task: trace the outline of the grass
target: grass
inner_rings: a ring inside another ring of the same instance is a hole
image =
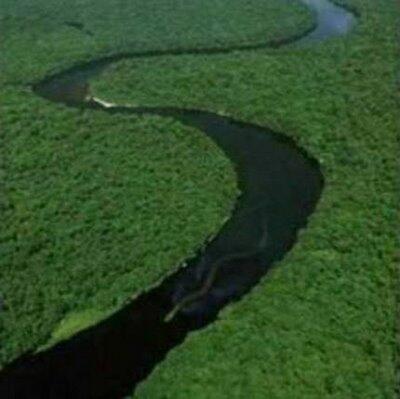
[[[218,321],[204,330],[191,335],[184,344],[174,350],[139,389],[135,397],[142,398],[318,398],[395,398],[396,239],[397,221],[396,215],[397,111],[395,85],[398,50],[396,43],[396,20],[399,14],[394,1],[349,0],[341,2],[361,15],[354,33],[347,38],[337,39],[309,49],[292,47],[277,52],[263,51],[205,58],[190,56],[137,61],[127,60],[115,65],[94,83],[94,93],[107,100],[147,105],[172,105],[212,110],[288,133],[320,161],[326,181],[326,189],[307,230],[302,232],[297,246],[254,291],[243,300],[225,310]]]
[[[6,307],[0,313],[0,368],[26,351],[50,345],[99,320],[140,292],[149,288],[175,269],[218,231],[230,212],[237,190],[232,165],[215,145],[200,133],[166,118],[121,116],[117,118],[98,112],[73,109],[50,103],[33,95],[28,84],[76,63],[128,49],[132,51],[177,47],[224,46],[230,43],[260,41],[292,35],[311,26],[312,20],[307,10],[296,3],[273,0],[266,2],[234,0],[227,9],[223,1],[197,1],[173,3],[167,0],[154,2],[125,1],[113,2],[85,0],[74,3],[63,1],[5,1],[0,6],[3,64],[0,78],[1,128],[1,164],[0,293]],[[82,23],[88,34],[63,23]]]

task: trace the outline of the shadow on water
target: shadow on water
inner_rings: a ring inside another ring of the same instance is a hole
[[[133,392],[137,383],[145,379],[170,350],[182,342],[189,332],[203,327],[215,320],[219,312],[226,304],[239,299],[253,288],[266,273],[274,262],[282,258],[295,242],[298,230],[306,225],[307,218],[313,211],[322,191],[323,181],[317,162],[309,157],[290,139],[264,128],[240,122],[208,112],[170,108],[139,108],[105,105],[88,97],[88,80],[117,58],[109,58],[67,71],[36,86],[35,93],[49,100],[117,115],[123,113],[142,115],[153,114],[171,117],[202,131],[218,144],[230,158],[235,167],[241,193],[232,216],[214,240],[185,267],[166,279],[157,287],[143,294],[107,319],[94,326],[79,333],[70,339],[42,352],[25,354],[2,370],[0,377],[0,398],[56,398],[121,398]],[[317,11],[319,25],[326,19],[319,15],[324,9],[320,7]],[[307,0],[308,3],[325,3],[324,0]],[[184,52],[171,51],[171,55]],[[144,57],[136,54],[128,57]],[[348,13],[341,9],[346,18]]]

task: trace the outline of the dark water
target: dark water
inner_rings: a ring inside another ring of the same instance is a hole
[[[187,266],[162,282],[159,286],[144,294],[101,323],[77,334],[69,340],[38,354],[26,354],[3,370],[0,375],[0,398],[120,398],[134,391],[136,384],[144,379],[172,348],[180,344],[191,330],[200,328],[215,320],[220,309],[228,303],[239,299],[254,287],[275,261],[279,260],[294,245],[298,230],[304,227],[320,196],[323,185],[323,179],[316,161],[312,159],[290,139],[264,128],[240,122],[208,112],[170,108],[154,108],[104,107],[92,100],[85,101],[89,88],[88,79],[99,73],[110,63],[125,56],[121,55],[80,66],[48,79],[34,88],[35,93],[52,101],[62,102],[71,106],[90,107],[95,112],[110,112],[117,116],[122,113],[153,114],[173,117],[183,123],[200,129],[219,145],[235,165],[239,186],[242,193],[237,202],[235,210],[216,238]],[[329,18],[328,14],[338,7],[316,8],[319,25],[309,38],[325,30],[320,26]],[[184,300],[194,295],[193,300],[180,307],[171,321],[165,321],[166,316]],[[201,50],[202,54],[234,51],[229,49],[219,50]],[[140,58],[158,53],[148,53],[126,56]],[[308,0],[312,5],[329,3],[324,1]],[[169,53],[179,55],[185,52],[173,50]],[[339,8],[348,21],[348,13]],[[319,41],[327,37],[321,34]]]

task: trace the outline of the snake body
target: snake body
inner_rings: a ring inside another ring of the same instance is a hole
[[[224,264],[234,260],[251,258],[261,254],[266,246],[268,239],[268,235],[267,224],[262,224],[263,230],[261,237],[255,248],[251,250],[231,253],[226,255],[214,262],[213,262],[205,279],[199,290],[190,293],[177,303],[170,313],[166,316],[165,320],[166,322],[171,321],[173,317],[184,309],[200,299],[206,295],[212,287],[214,283],[221,266]]]

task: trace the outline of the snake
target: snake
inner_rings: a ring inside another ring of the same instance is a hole
[[[213,262],[210,267],[203,284],[202,284],[198,290],[190,293],[177,303],[170,313],[169,312],[165,318],[165,322],[169,322],[182,310],[203,297],[210,291],[215,281],[222,264],[227,263],[234,260],[254,257],[261,254],[268,242],[268,234],[267,223],[261,223],[262,233],[258,243],[255,248],[247,251],[233,252],[226,255]],[[242,218],[255,209],[251,209],[251,210],[240,215]],[[262,208],[260,206],[256,208]]]

